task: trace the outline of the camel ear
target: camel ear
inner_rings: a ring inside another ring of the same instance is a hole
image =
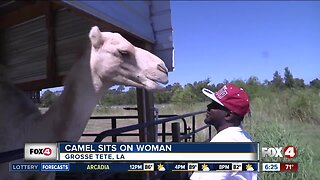
[[[103,43],[103,40],[101,32],[97,26],[95,26],[91,28],[89,35],[90,40],[93,47],[97,49],[101,47]]]

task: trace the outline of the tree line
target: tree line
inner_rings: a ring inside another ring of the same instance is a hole
[[[224,82],[216,84],[212,83],[209,78],[200,81],[196,81],[193,83],[189,83],[183,86],[179,83],[175,83],[167,85],[162,91],[154,93],[154,100],[156,104],[173,103],[179,104],[182,103],[190,103],[206,101],[209,100],[202,94],[201,89],[203,88],[207,88],[211,90],[216,91],[220,88],[227,83],[232,83],[237,85],[245,89],[248,93],[251,99],[252,99],[258,96],[264,96],[268,92],[272,91],[273,92],[282,91],[288,89],[302,89],[309,88],[316,89],[320,90],[320,80],[317,78],[313,80],[306,84],[303,79],[295,78],[287,66],[284,70],[284,75],[282,76],[279,71],[275,71],[273,75],[273,79],[271,81],[265,80],[262,83],[257,77],[253,76],[246,80],[237,79],[232,81],[224,80]],[[103,106],[118,105],[133,105],[137,103],[136,94],[136,88],[131,87],[126,91],[124,86],[121,85],[114,89],[107,89],[102,97],[99,102],[99,105]],[[46,107],[50,106],[54,101],[54,99],[60,94],[46,90],[41,97],[41,106]]]

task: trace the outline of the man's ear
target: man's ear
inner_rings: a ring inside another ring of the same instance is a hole
[[[229,112],[226,112],[225,116],[225,120],[229,122],[233,119],[233,115],[234,116],[232,112],[228,111]]]

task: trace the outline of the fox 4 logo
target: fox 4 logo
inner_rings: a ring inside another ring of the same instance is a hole
[[[57,144],[55,143],[27,143],[25,144],[24,153],[24,157],[26,161],[31,161],[38,160],[42,161],[49,160],[56,160],[57,158]]]
[[[44,148],[30,148],[30,155],[34,154],[38,155],[42,155],[49,156],[52,154],[52,149],[48,147]]]
[[[268,148],[264,147],[262,149],[262,157],[278,157],[283,158],[283,154],[286,158],[294,158],[297,154],[297,149],[293,146],[286,146],[285,148],[279,147],[272,147]],[[282,151],[283,148],[283,153]]]

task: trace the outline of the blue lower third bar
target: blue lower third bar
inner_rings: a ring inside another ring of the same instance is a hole
[[[22,162],[24,163],[11,163],[10,166],[10,171],[40,171],[40,163],[26,163]]]
[[[44,171],[70,171],[70,164],[68,163],[41,163],[41,169],[39,170]]]

